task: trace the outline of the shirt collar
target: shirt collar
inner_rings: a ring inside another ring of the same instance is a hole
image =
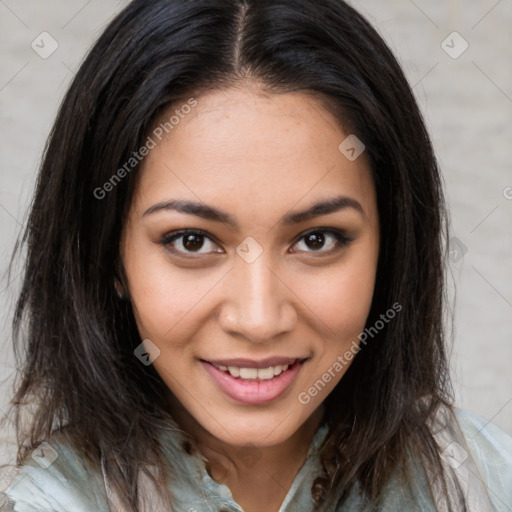
[[[174,508],[178,511],[196,510],[198,512],[206,512],[221,510],[243,512],[242,508],[234,501],[231,491],[226,485],[217,482],[211,478],[206,470],[206,458],[194,449],[190,436],[183,431],[175,423],[162,433],[163,446],[171,471],[171,478],[170,487]],[[299,504],[309,509],[313,503],[311,492],[311,487],[314,480],[321,472],[321,467],[318,455],[318,450],[328,431],[328,426],[324,423],[317,430],[312,440],[304,462],[299,470],[281,507],[279,512],[285,512],[296,510]],[[247,464],[254,463],[249,458]]]

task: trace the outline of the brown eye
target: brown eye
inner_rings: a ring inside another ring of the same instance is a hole
[[[313,232],[304,237],[305,243],[307,247],[315,251],[320,249],[324,246],[325,242],[325,236],[320,232]]]
[[[185,249],[189,251],[197,251],[203,246],[204,242],[204,236],[192,233],[190,234],[183,235],[182,245]]]
[[[210,237],[203,232],[190,230],[183,230],[178,232],[170,233],[162,238],[161,242],[165,247],[174,252],[179,253],[184,255],[189,254],[205,254],[213,252],[223,252],[220,250],[215,250],[216,245]],[[206,250],[202,251],[200,250],[206,247]]]
[[[351,240],[342,233],[337,231],[331,230],[316,229],[303,235],[296,244],[304,240],[303,245],[307,248],[302,252],[312,252],[329,253],[348,245]]]

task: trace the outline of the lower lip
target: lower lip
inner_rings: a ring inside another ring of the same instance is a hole
[[[236,378],[205,361],[201,361],[206,371],[214,380],[220,389],[230,398],[243,404],[254,405],[264,404],[275,400],[284,394],[291,385],[294,379],[302,367],[303,362],[296,362],[285,371],[279,375],[271,379],[265,380],[249,380]]]

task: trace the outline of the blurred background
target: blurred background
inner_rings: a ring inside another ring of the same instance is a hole
[[[458,406],[470,410],[512,433],[512,0],[360,0],[352,4],[369,19],[386,40],[401,62],[427,122],[443,173],[451,218],[450,269],[449,288],[454,304],[455,324],[451,364]],[[0,268],[2,279],[0,283],[1,358],[0,363],[0,414],[4,413],[11,394],[15,370],[10,331],[14,299],[19,288],[21,261],[13,267],[12,283],[8,286],[5,274],[17,236],[25,222],[44,145],[63,95],[86,52],[110,20],[128,2],[113,0],[0,0],[0,45],[2,57],[0,69]],[[0,463],[11,460],[14,452],[13,432],[5,427],[0,434]]]

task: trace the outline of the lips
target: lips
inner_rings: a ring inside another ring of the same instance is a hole
[[[276,400],[289,389],[303,365],[305,358],[300,358],[275,357],[257,361],[245,359],[232,359],[209,361],[201,360],[202,366],[222,392],[228,397],[240,403],[248,405],[259,405]],[[236,363],[243,366],[231,366]],[[271,368],[274,375],[270,375]],[[235,376],[238,369],[239,375]]]
[[[275,378],[283,372],[287,371],[289,367],[300,361],[304,361],[304,359],[284,357],[270,357],[265,359],[257,361],[243,358],[206,361],[204,361],[227,373],[236,378],[240,378],[246,380],[252,380],[256,379],[263,380],[269,380]]]

